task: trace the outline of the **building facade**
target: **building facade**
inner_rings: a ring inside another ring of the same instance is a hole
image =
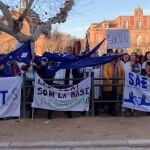
[[[87,32],[89,41],[91,47],[94,47],[99,41],[103,40],[106,36],[106,30],[111,29],[129,29],[130,35],[131,48],[128,49],[128,52],[137,51],[141,53],[145,53],[146,51],[150,50],[150,16],[145,16],[143,13],[143,9],[139,7],[134,9],[134,15],[132,16],[118,16],[116,19],[108,21],[104,21],[100,23],[97,23],[91,24]],[[107,45],[106,41],[101,48],[101,52],[104,53],[106,53]]]

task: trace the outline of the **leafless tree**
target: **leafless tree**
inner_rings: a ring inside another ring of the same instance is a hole
[[[49,39],[45,39],[48,41],[45,43],[43,43],[43,50],[44,48],[43,52],[46,51],[53,52],[57,52],[64,53],[66,51],[67,47],[68,47],[73,44],[73,40],[76,38],[71,36],[71,35],[64,33],[61,32],[57,29],[59,28],[56,28],[52,31],[51,36]]]
[[[47,35],[50,34],[50,33],[52,29],[52,25],[58,23],[63,23],[65,22],[69,12],[72,8],[74,4],[74,0],[1,0],[0,3],[0,11],[1,9],[0,16],[0,30],[7,33],[12,36],[20,42],[23,43],[30,40],[30,41],[34,42],[37,40],[41,33],[43,33]],[[23,23],[24,21],[29,19],[29,18],[33,20],[30,20],[33,24],[29,35],[22,32]]]

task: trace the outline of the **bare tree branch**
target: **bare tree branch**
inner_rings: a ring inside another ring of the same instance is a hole
[[[60,8],[60,12],[56,14],[56,16],[51,18],[46,22],[38,26],[33,35],[33,39],[37,40],[38,36],[42,33],[48,34],[49,30],[51,30],[52,23],[53,24],[60,23],[62,22],[63,24],[66,20],[68,12],[69,12],[74,4],[74,0],[67,0],[65,3],[63,8]]]
[[[6,25],[0,22],[0,30],[9,34],[12,35],[13,33],[12,29],[10,28]]]
[[[60,22],[64,23],[66,20],[68,12],[71,10],[74,4],[74,0],[67,0],[65,3],[63,8],[60,8],[60,12],[56,14],[56,16],[49,19],[46,23],[47,25],[51,25],[57,23],[62,23]]]
[[[6,5],[1,1],[0,2],[0,9],[5,17],[6,20],[10,28],[12,27],[14,19],[13,18],[11,14],[10,15],[9,7]]]
[[[19,17],[18,21],[23,21],[27,15],[30,10],[32,5],[34,1],[35,0],[30,0],[27,5],[27,6],[20,17]]]
[[[6,5],[0,1],[0,9],[2,10],[4,17],[8,22],[9,24],[8,26],[4,24],[1,21],[0,26],[0,30],[5,32],[16,38],[19,42],[24,43],[22,42],[32,41],[36,41],[42,32],[43,33],[48,35],[52,28],[52,24],[59,23],[63,23],[65,22],[68,15],[68,13],[72,8],[74,4],[74,0],[66,0],[62,8],[60,8],[60,12],[57,13],[55,17],[49,18],[48,21],[42,23],[36,26],[36,29],[35,29],[33,34],[27,35],[23,34],[21,31],[24,19],[26,19],[26,17],[28,13],[31,9],[32,3],[33,5],[34,0],[30,0],[27,6],[20,17],[19,18],[19,19],[12,18],[12,17]]]
[[[32,36],[23,34],[24,33],[18,32],[20,33],[15,33],[11,28],[4,24],[0,22],[0,30],[7,33],[15,38],[22,43],[25,42],[29,41],[29,40],[33,41],[32,38]]]

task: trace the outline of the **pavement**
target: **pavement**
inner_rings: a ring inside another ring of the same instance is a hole
[[[49,150],[47,149],[52,150],[99,150],[121,150],[149,150],[150,148],[150,140],[146,139],[142,139],[140,140],[109,140],[93,141],[75,142],[1,142],[0,145],[0,149],[9,150]]]
[[[148,115],[147,117],[141,116],[135,117],[123,117],[125,118],[119,117],[75,117],[71,119],[65,118],[59,118],[57,117],[48,121],[46,118],[36,118],[32,120],[31,119],[11,120],[0,120],[0,149],[9,150],[136,150],[150,150],[150,119]]]

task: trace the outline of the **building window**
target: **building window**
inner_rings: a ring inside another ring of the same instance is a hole
[[[123,24],[123,28],[128,28],[128,21],[124,21]]]
[[[137,21],[136,23],[136,27],[139,28],[141,28],[141,21]]]
[[[137,35],[135,40],[136,46],[141,46],[142,42],[142,36],[141,35]]]
[[[108,24],[106,23],[104,23],[103,26],[103,28],[108,28]]]
[[[99,34],[96,34],[96,41],[99,42],[100,42],[100,38],[101,39]]]

